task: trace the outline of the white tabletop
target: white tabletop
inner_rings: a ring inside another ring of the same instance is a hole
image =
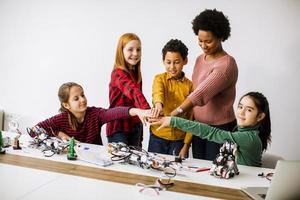
[[[153,190],[149,189],[142,192],[138,192],[140,188],[136,186],[111,182],[63,174],[40,170],[33,169],[0,163],[0,169],[1,185],[0,189],[1,199],[6,200],[20,199],[21,200],[30,200],[41,199],[45,200],[62,199],[68,199],[77,200],[88,199],[92,200],[107,199],[113,200],[128,199],[130,195],[130,199],[141,199],[145,200],[154,198],[160,200],[168,200],[185,199],[189,200],[204,199],[209,199],[211,198],[166,191],[160,192],[158,196]]]
[[[5,199],[51,199],[55,198],[62,199],[99,199],[99,197],[108,197],[111,199],[120,199],[124,198],[124,194],[130,194],[130,199],[151,199],[154,197],[160,199],[199,199],[199,196],[190,195],[186,194],[166,191],[161,192],[158,196],[151,188],[141,193],[137,191],[140,189],[136,186],[75,176],[41,170],[32,169],[5,164],[0,163],[0,176],[2,181],[0,189],[0,196],[4,195]],[[231,179],[220,179],[210,175],[207,171],[203,172],[192,172],[184,170],[178,171],[174,179],[189,182],[237,189],[252,186],[261,187],[259,186],[268,187],[270,183],[267,179],[258,177],[258,174],[262,172],[266,173],[273,172],[273,169],[251,167],[239,165],[240,174]],[[11,147],[6,149],[6,153],[61,162],[107,169],[130,173],[157,177],[161,177],[161,172],[150,169],[143,169],[133,165],[127,165],[116,163],[108,167],[104,167],[79,160],[71,161],[66,158],[66,154],[56,155],[49,157],[44,157],[40,150],[29,148],[24,148],[21,150],[13,150]],[[81,145],[89,148],[89,151],[99,152],[102,158],[109,159],[110,157],[105,147],[101,146],[82,143]],[[188,159],[183,162],[184,165],[203,167],[211,167],[212,161],[193,159]],[[164,156],[168,159],[175,159],[171,156]],[[207,199],[207,197],[202,198]]]

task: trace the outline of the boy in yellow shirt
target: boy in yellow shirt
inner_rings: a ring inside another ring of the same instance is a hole
[[[178,107],[187,97],[192,91],[192,82],[187,78],[182,70],[187,63],[188,48],[180,40],[172,39],[163,47],[162,51],[163,63],[166,69],[166,72],[156,75],[153,82],[152,91],[152,98],[153,106],[160,111],[163,115],[168,116],[171,112],[177,108],[177,112],[182,113]],[[192,137],[192,133],[187,133],[176,128],[166,127],[157,131],[158,126],[150,126],[150,136],[148,150],[150,152],[154,152],[159,153],[179,156],[182,158],[187,155]],[[187,112],[179,116],[186,119],[192,119],[192,112]]]

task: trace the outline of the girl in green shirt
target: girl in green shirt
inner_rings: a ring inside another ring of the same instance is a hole
[[[192,134],[217,143],[222,143],[226,140],[232,141],[238,145],[237,162],[238,164],[261,167],[262,152],[266,150],[268,145],[271,141],[271,124],[270,119],[269,104],[265,96],[258,92],[249,92],[240,98],[236,112],[237,128],[235,131],[226,131],[216,128],[215,128],[203,123],[188,120],[176,117],[165,117],[157,119],[150,119],[151,125],[160,125],[159,129],[169,126],[178,128],[184,131],[192,132]]]

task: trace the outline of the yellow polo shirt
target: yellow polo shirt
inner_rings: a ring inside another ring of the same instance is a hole
[[[153,82],[152,91],[152,99],[153,105],[158,102],[162,103],[163,107],[163,112],[165,116],[169,116],[171,112],[179,106],[187,97],[192,91],[193,88],[192,83],[189,79],[185,77],[184,72],[181,79],[176,79],[172,77],[166,72],[161,74],[156,75]],[[190,143],[192,138],[192,133],[187,133],[176,128],[168,127],[163,128],[157,131],[158,126],[150,126],[152,133],[158,137],[168,140],[174,141],[176,140],[180,140],[184,139],[184,143]],[[192,111],[186,112],[179,117],[192,120]]]

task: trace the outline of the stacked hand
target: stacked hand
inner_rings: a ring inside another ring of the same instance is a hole
[[[145,110],[136,108],[131,108],[130,111],[129,111],[131,116],[138,116],[142,123],[145,125],[146,125],[148,121],[149,123],[149,119],[155,119],[161,116],[162,112],[159,109],[155,108]]]
[[[156,125],[160,126],[155,130],[160,130],[162,128],[170,126],[171,117],[169,116],[162,117],[160,116],[161,117],[152,118],[148,118],[148,123],[149,121],[150,125]]]

